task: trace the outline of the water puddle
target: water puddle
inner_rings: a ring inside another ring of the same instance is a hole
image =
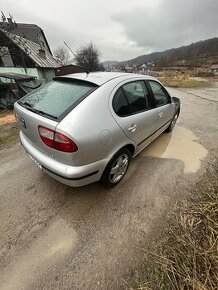
[[[76,245],[78,240],[78,236],[77,232],[67,225],[67,224],[64,220],[60,220],[55,222],[36,240],[32,244],[28,251],[18,258],[12,269],[8,269],[5,276],[1,281],[4,284],[0,285],[0,290],[31,289],[31,285],[37,278],[38,275],[40,277],[46,274],[46,272],[50,270],[72,252]]]
[[[163,134],[154,141],[146,148],[139,154],[142,156],[148,157],[171,158],[181,160],[184,162],[184,173],[193,173],[200,169],[201,164],[201,160],[207,156],[208,151],[201,145],[197,142],[198,140],[196,136],[195,136],[193,132],[183,127],[176,126],[171,134]]]

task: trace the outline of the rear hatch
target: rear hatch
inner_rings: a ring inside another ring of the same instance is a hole
[[[57,126],[65,116],[93,91],[98,87],[94,84],[80,80],[70,79],[57,79],[47,84],[35,91],[25,96],[16,103],[15,106],[16,115],[23,133],[29,140],[36,147],[45,154],[53,158],[66,164],[72,164],[69,158],[69,152],[63,152],[47,146],[40,136],[39,131],[40,126],[52,131],[56,131]],[[65,136],[73,141],[73,136],[69,136],[66,131]]]

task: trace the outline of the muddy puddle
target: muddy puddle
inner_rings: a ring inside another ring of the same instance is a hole
[[[70,227],[68,225],[64,220],[61,219],[53,222],[48,228],[39,238],[34,241],[29,250],[17,259],[16,263],[7,271],[8,275],[2,278],[0,284],[0,289],[3,290],[31,289],[31,284],[36,280],[38,276],[43,278],[43,274],[47,272],[49,268],[52,272],[53,267],[60,263],[71,251],[71,254],[77,243],[78,239],[78,235],[76,231]]]
[[[193,173],[200,169],[201,164],[201,160],[202,160],[206,157],[208,152],[202,145],[198,143],[198,139],[193,132],[183,127],[176,126],[171,134],[164,134],[164,133],[160,136],[154,141],[146,148],[140,153],[140,156],[149,157],[167,158],[171,158],[180,160],[184,162],[184,173]]]

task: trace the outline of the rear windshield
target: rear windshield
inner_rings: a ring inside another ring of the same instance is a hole
[[[39,114],[44,115],[53,119],[58,119],[67,113],[71,110],[87,96],[94,90],[98,87],[96,85],[88,82],[77,80],[55,80],[46,84],[40,88],[35,91],[28,94],[21,99],[18,103],[28,109]]]

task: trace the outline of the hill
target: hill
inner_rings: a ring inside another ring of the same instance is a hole
[[[155,67],[180,66],[203,67],[201,66],[216,64],[218,63],[218,37],[206,40],[193,43],[189,45],[171,49],[160,52],[156,52],[146,55],[142,55],[130,60],[124,61],[116,64],[124,66],[128,65],[133,66],[140,66],[144,64],[150,63],[154,63]]]
[[[105,69],[109,69],[114,66],[118,64],[120,62],[116,61],[105,61],[101,63],[104,67]]]

